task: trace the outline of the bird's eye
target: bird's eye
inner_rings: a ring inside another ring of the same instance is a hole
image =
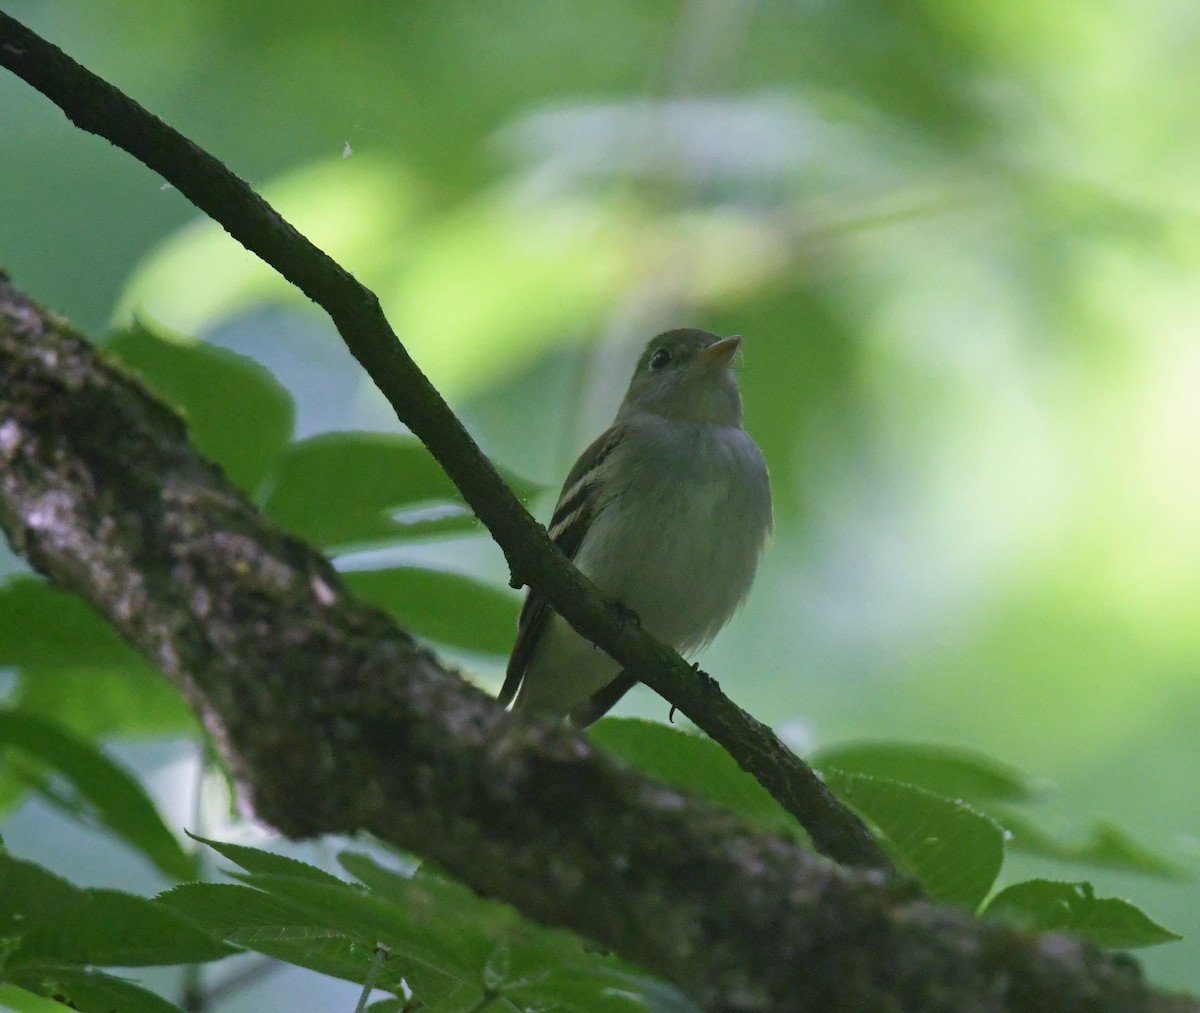
[[[658,348],[650,358],[649,365],[650,370],[655,371],[662,369],[671,361],[671,355],[668,349],[664,348]]]

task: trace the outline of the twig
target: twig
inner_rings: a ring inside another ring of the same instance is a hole
[[[282,274],[329,314],[349,349],[391,404],[398,418],[425,444],[504,552],[514,586],[534,586],[575,629],[607,652],[721,745],[801,823],[819,851],[844,864],[893,870],[892,865],[857,816],[838,800],[811,769],[785,747],[770,729],[733,704],[711,679],[698,679],[691,666],[644,631],[619,621],[610,605],[566,559],[526,511],[395,336],[374,294],[293,228],[240,178],[172,128],[9,16],[0,11],[0,63],[57,104],[74,124],[117,145],[150,167],[228,231],[231,236]]]
[[[389,948],[381,944],[377,944],[372,961],[363,984],[363,988],[354,1013],[364,1013],[371,994],[375,987],[376,980],[384,962],[390,954]]]
[[[879,874],[846,869],[615,763],[565,727],[529,726],[506,736],[512,718],[414,644],[386,615],[357,601],[321,554],[281,532],[189,445],[182,420],[125,374],[105,363],[68,327],[22,295],[0,273],[0,524],[12,545],[55,583],[85,597],[117,631],[182,689],[222,744],[256,814],[292,838],[363,830],[417,852],[484,894],[508,901],[536,920],[569,928],[674,983],[707,1010],[1067,1013],[1200,1013],[1200,1003],[1150,990],[1131,961],[1062,935],[1030,936],[967,913],[922,902]]]

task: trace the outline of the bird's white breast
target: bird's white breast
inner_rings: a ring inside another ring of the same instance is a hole
[[[611,462],[614,470],[630,479],[602,503],[575,561],[602,590],[634,611],[649,632],[680,650],[696,649],[709,641],[728,620],[748,592],[771,520],[769,487],[765,463],[756,445],[740,427],[691,424],[659,420],[637,426],[614,454],[625,459]]]

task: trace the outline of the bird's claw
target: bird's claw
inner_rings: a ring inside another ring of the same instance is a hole
[[[640,616],[622,602],[616,599],[609,600],[609,607],[613,611],[618,622],[623,629],[631,627],[636,628],[641,628]]]

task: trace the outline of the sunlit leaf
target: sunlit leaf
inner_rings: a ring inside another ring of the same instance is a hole
[[[139,781],[89,743],[45,719],[16,711],[0,711],[0,744],[7,749],[20,749],[64,778],[87,804],[88,808],[112,833],[140,852],[166,875],[174,879],[189,877],[193,871],[193,862],[165,823]]]
[[[420,203],[420,187],[397,158],[379,157],[380,150],[343,159],[340,147],[337,156],[307,160],[257,187],[268,201],[326,253],[357,271],[363,261],[374,264],[404,236],[405,243],[414,241],[411,218]],[[210,330],[238,312],[264,305],[309,304],[303,294],[209,219],[201,218],[174,232],[144,259],[129,279],[115,315],[117,319],[148,318],[190,335]]]
[[[403,627],[415,634],[447,645],[502,656],[512,648],[521,601],[518,596],[462,575],[414,567],[395,567],[378,570],[344,572],[343,576],[348,586],[357,594],[392,613]]]
[[[607,718],[594,725],[587,734],[594,743],[654,778],[720,805],[751,821],[774,830],[798,834],[798,824],[753,777],[741,769],[725,750],[708,738],[655,722],[635,719]]]
[[[984,913],[1032,931],[1065,931],[1084,937],[1101,946],[1122,949],[1150,946],[1178,940],[1182,937],[1158,924],[1132,903],[1121,899],[1097,897],[1091,884],[1086,882],[1068,882],[1034,879],[1009,886],[991,899]]]
[[[0,984],[0,1009],[7,1009],[17,1013],[63,1013],[63,1005],[51,999],[16,986],[7,984]]]
[[[106,349],[124,365],[138,374],[161,397],[184,414],[192,441],[200,452],[220,464],[232,482],[253,494],[281,454],[291,434],[293,415],[292,398],[267,370],[240,354],[199,342],[167,339],[141,327],[132,327],[116,335]]]
[[[637,259],[636,234],[621,204],[548,198],[530,203],[502,190],[484,194],[434,221],[410,260],[380,292],[382,303],[412,352],[438,388],[468,395],[563,338],[602,321],[630,277]]]
[[[962,803],[909,784],[831,769],[822,772],[830,788],[881,833],[902,868],[914,876],[932,899],[973,909],[981,903],[997,877],[1004,857],[1004,833],[1000,826],[983,814]]]

